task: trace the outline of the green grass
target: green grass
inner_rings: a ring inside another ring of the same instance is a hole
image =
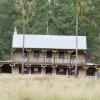
[[[22,75],[24,76],[18,75],[19,76],[11,75],[0,75],[0,100],[100,100],[100,79],[94,78],[79,78],[64,76],[51,76],[33,75]]]

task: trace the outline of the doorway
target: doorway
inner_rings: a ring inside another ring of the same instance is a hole
[[[1,68],[1,73],[12,73],[12,69],[10,65],[8,64],[4,64]]]
[[[73,68],[68,68],[68,75],[75,75],[75,66],[71,67]],[[79,75],[79,68],[77,68],[77,75]]]
[[[24,75],[25,74],[29,74],[29,67],[24,67],[23,70]],[[19,67],[19,72],[21,75],[22,71],[22,67]]]
[[[96,69],[92,67],[89,67],[86,71],[86,75],[89,76],[95,76]]]
[[[31,74],[40,74],[41,72],[41,67],[31,67]]]
[[[56,73],[59,75],[66,75],[66,73],[67,69],[65,68],[57,68]]]
[[[48,66],[49,67],[45,67],[45,70],[46,74],[52,74],[52,67]]]

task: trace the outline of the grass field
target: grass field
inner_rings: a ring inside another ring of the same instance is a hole
[[[0,100],[100,100],[100,79],[92,78],[78,78],[62,76],[42,76],[26,75],[20,76],[22,75],[17,76],[5,75],[0,75]]]

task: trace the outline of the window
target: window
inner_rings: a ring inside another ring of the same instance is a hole
[[[24,74],[29,74],[29,68],[24,66],[23,71]],[[19,73],[22,73],[22,67],[19,67]]]
[[[69,68],[68,71],[68,75],[75,75],[75,65],[73,68]],[[77,69],[77,76],[79,73],[79,69]]]
[[[75,75],[75,68],[70,68],[68,71],[68,75]]]
[[[41,67],[31,67],[31,74],[37,74],[41,73]]]
[[[46,67],[45,68],[46,74],[52,74],[52,67],[48,67],[50,66]]]
[[[71,55],[71,59],[74,59],[72,60],[76,59],[76,52],[73,52]]]
[[[64,69],[60,68],[59,71],[59,73],[63,73],[64,71]]]
[[[47,58],[52,58],[52,51],[47,51]]]
[[[57,72],[58,75],[66,75],[66,73],[67,69],[65,68],[57,68],[56,72]]]
[[[95,76],[96,69],[93,67],[89,67],[86,71],[86,75],[89,76]]]
[[[1,72],[4,73],[12,73],[12,69],[10,65],[8,64],[3,64],[3,66],[1,66]]]
[[[34,68],[34,72],[37,73],[38,73],[38,68]]]
[[[64,58],[64,53],[65,52],[61,51],[59,53],[59,58]]]
[[[34,51],[34,56],[35,58],[39,58],[39,51]]]
[[[28,53],[25,49],[24,52],[24,57],[27,57]]]
[[[24,69],[24,74],[29,74],[29,68],[28,67],[24,67],[23,71]]]

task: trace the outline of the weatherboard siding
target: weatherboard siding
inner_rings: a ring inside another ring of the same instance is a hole
[[[36,64],[41,63],[41,64],[45,62],[49,64],[50,63],[54,63],[54,54],[52,54],[52,58],[47,58],[45,53],[45,60],[44,58],[44,54],[41,49],[39,53],[39,58],[34,58],[34,54],[33,51],[29,52],[29,59],[28,56],[24,58],[24,62],[34,63],[35,61]],[[59,58],[59,53],[58,51],[55,55],[55,63],[59,63],[57,64],[62,63],[62,64],[65,63],[70,63],[71,56],[70,52],[69,54],[67,50],[63,52],[65,52],[65,58],[63,59]],[[13,57],[13,61],[16,62],[22,62],[23,60],[23,58],[22,51],[20,51],[16,50],[15,52],[14,50]],[[85,63],[86,58],[86,54],[82,51],[78,53],[78,63],[82,63],[81,62]],[[75,63],[75,60],[71,60],[72,63]]]

